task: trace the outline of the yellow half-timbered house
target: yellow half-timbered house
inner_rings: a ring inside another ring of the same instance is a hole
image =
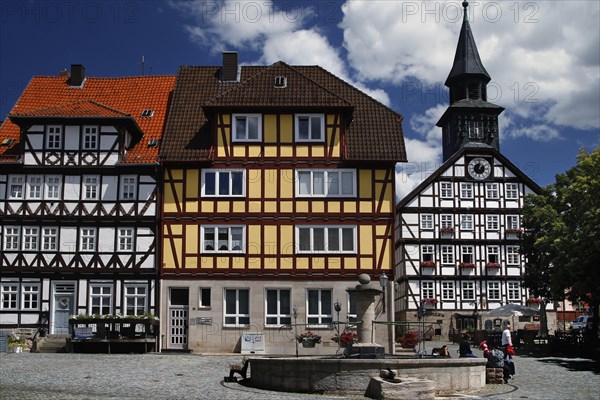
[[[223,67],[180,67],[160,155],[164,168],[161,284],[163,348],[211,352],[248,350],[281,353],[294,353],[294,329],[280,329],[287,324],[302,324],[297,331],[311,330],[321,332],[324,344],[318,346],[316,353],[335,352],[331,322],[352,318],[354,303],[345,290],[357,284],[357,275],[367,272],[375,281],[383,272],[391,276],[394,259],[395,163],[406,160],[400,115],[318,66],[291,66],[281,62],[268,66],[237,67],[237,53],[223,53]],[[336,314],[336,302],[342,310]]]

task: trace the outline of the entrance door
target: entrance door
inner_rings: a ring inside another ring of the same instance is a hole
[[[188,321],[189,299],[189,290],[186,288],[170,288],[169,299],[169,336],[168,349],[187,349],[188,341]]]
[[[74,314],[75,306],[75,283],[64,283],[55,283],[54,287],[53,304],[54,305],[51,333],[56,334],[69,334],[69,317]]]

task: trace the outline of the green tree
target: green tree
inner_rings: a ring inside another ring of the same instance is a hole
[[[597,332],[600,297],[600,148],[590,153],[580,151],[577,164],[565,173],[556,176],[556,183],[546,187],[540,195],[528,196],[523,211],[524,215],[523,220],[525,231],[522,238],[522,251],[527,258],[524,284],[537,296],[541,296],[549,302],[566,298],[573,302],[581,300],[589,303],[593,307],[594,321],[594,332]]]

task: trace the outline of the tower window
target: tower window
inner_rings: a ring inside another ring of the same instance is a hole
[[[483,125],[483,121],[469,121],[468,124],[468,128],[469,138],[472,139],[483,139],[484,135]]]
[[[468,86],[468,98],[471,99],[479,99],[480,97],[480,93],[479,84],[477,83],[470,83]]]

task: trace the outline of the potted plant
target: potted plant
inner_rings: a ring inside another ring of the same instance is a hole
[[[339,344],[340,347],[344,347],[347,348],[352,347],[353,344],[358,343],[358,336],[356,333],[346,330],[343,331],[343,332],[339,334],[335,334],[333,338],[331,340]]]
[[[435,308],[437,301],[437,299],[433,298],[423,298],[421,301],[426,309],[431,309]]]
[[[8,338],[8,350],[14,353],[21,353],[26,346],[27,344],[26,340],[14,334],[10,334]]]
[[[406,333],[397,340],[401,344],[402,348],[414,348],[418,343],[417,337],[416,333],[411,332],[407,332],[409,333]]]
[[[425,261],[421,261],[420,263],[420,267],[425,268],[435,268],[436,266],[436,265],[435,261],[431,260],[427,260]]]
[[[310,348],[315,347],[315,344],[321,343],[321,336],[315,333],[308,331],[297,336],[296,339],[299,343],[301,343],[303,347]]]

